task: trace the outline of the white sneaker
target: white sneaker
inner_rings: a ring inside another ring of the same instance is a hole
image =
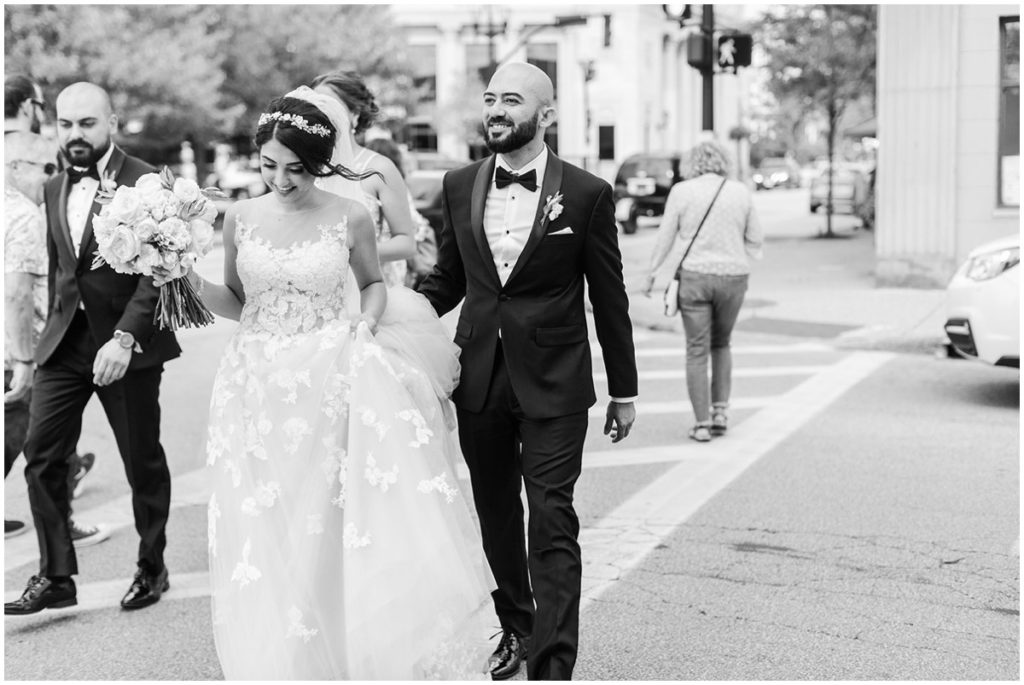
[[[103,525],[84,525],[76,523],[73,519],[69,519],[69,528],[73,544],[77,548],[90,546],[101,542],[110,537],[110,529]]]

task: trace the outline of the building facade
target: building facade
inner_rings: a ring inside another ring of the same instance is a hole
[[[555,85],[559,123],[548,140],[560,156],[611,181],[619,162],[633,153],[684,150],[702,139],[701,75],[687,63],[687,40],[698,31],[696,26],[683,27],[668,18],[660,5],[532,5],[519,7],[490,5],[393,5],[394,22],[405,32],[421,95],[418,107],[408,118],[403,142],[416,150],[434,151],[458,159],[473,159],[484,152],[477,132],[487,65],[507,61],[528,61],[547,71]],[[718,74],[715,78],[715,135],[723,141],[743,117],[741,93],[745,92],[745,70],[737,74]],[[716,26],[733,27],[743,19],[744,6],[716,6]]]
[[[1019,5],[883,5],[879,7],[878,90],[878,133],[880,144],[876,181],[876,279],[881,286],[944,287],[970,250],[982,243],[1019,231]]]

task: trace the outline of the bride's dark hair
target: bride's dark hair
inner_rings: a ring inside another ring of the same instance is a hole
[[[332,165],[331,160],[334,149],[335,137],[338,133],[327,115],[311,103],[297,98],[282,96],[272,101],[265,112],[261,114],[254,139],[257,150],[271,139],[275,139],[292,151],[299,159],[305,170],[314,176],[321,177],[337,175],[349,180],[360,181],[374,175],[380,176],[379,172],[373,171],[358,173],[340,164]]]

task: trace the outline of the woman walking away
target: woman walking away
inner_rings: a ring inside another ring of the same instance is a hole
[[[687,435],[698,442],[709,442],[713,435],[723,435],[727,429],[732,367],[730,338],[747,290],[750,267],[748,257],[762,258],[763,236],[752,205],[752,195],[742,182],[728,179],[730,165],[725,148],[715,141],[704,141],[688,152],[684,180],[671,188],[652,254],[645,289],[648,294],[659,277],[679,278],[678,304],[682,317],[687,344],[686,367],[687,391],[697,421]],[[710,388],[707,367],[709,354],[711,358]]]

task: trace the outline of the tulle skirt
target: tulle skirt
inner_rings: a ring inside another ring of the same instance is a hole
[[[208,520],[215,641],[224,673],[228,679],[486,679],[487,637],[495,621],[490,593],[494,586],[470,512],[471,496],[457,480],[454,468],[458,452],[446,398],[458,378],[457,350],[423,297],[407,291],[390,295],[388,311],[375,337],[363,326],[353,337],[343,319],[311,333],[284,336],[250,333],[240,328],[229,343],[216,378],[211,404],[208,451],[213,487]]]

